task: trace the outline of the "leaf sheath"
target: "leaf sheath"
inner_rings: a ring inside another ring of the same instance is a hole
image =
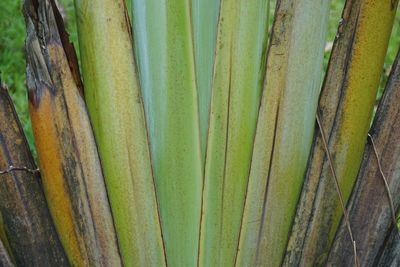
[[[283,0],[277,2],[274,21],[267,59],[267,70],[256,134],[243,220],[236,264],[238,266],[279,266],[282,261],[302,184],[313,137],[316,111],[318,98],[328,13],[329,1],[300,0],[302,1]]]
[[[374,149],[371,142],[369,143],[364,154],[363,161],[348,206],[348,211],[350,215],[350,222],[353,227],[352,232],[357,245],[358,258],[361,266],[373,266],[375,259],[384,245],[387,234],[393,226],[392,213],[388,196],[385,186],[380,173]],[[400,206],[400,129],[400,108],[398,104],[400,101],[400,52],[396,61],[392,67],[392,72],[389,79],[370,131],[379,157],[380,162],[391,193],[394,209],[398,210]],[[354,260],[354,256],[352,252],[352,245],[349,239],[346,227],[342,222],[339,227],[328,260],[329,264],[335,266],[342,266],[351,265]]]
[[[26,1],[24,8],[28,34],[26,42],[27,66],[27,78],[30,112],[42,177],[43,187],[56,228],[71,265],[76,266],[121,266],[121,261],[115,232],[98,153],[82,94],[82,90],[77,63],[73,47],[69,42],[61,17],[56,8],[55,3],[51,1]]]
[[[319,106],[323,128],[328,136],[328,144],[345,204],[348,199],[357,175],[361,163],[376,96],[384,59],[393,22],[395,10],[389,1],[380,1],[367,0],[363,1],[347,1],[342,15],[342,19],[338,29],[320,98]],[[324,265],[342,215],[342,210],[331,173],[320,135],[316,134],[305,183],[298,207],[294,225],[288,247],[285,263],[295,266]],[[303,250],[295,249],[302,246]]]
[[[199,266],[233,266],[235,259],[249,171],[255,131],[260,102],[262,85],[265,72],[265,61],[268,26],[268,0],[247,1],[239,1],[221,0],[212,86],[210,114],[207,143],[203,197],[199,260]]]
[[[129,266],[164,266],[166,263],[152,169],[143,105],[133,52],[131,31],[127,11],[123,0],[103,0],[99,1],[81,0],[75,0],[81,56],[85,89],[85,97],[99,150],[100,157],[103,165],[104,173],[124,265]]]
[[[197,262],[203,170],[200,142],[198,98],[195,77],[195,70],[190,0],[171,1],[167,0],[133,0],[132,8],[134,40],[147,121],[156,187],[159,201],[161,219],[168,262],[169,266],[196,266]]]

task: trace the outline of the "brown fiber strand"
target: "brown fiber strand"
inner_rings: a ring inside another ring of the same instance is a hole
[[[329,164],[334,180],[335,185],[338,195],[340,202],[341,207],[344,215],[344,218],[348,231],[352,244],[353,242],[354,256],[354,263],[356,267],[359,267],[358,259],[357,254],[356,243],[353,237],[353,236],[349,219],[347,210],[346,210],[341,190],[339,184],[338,180],[331,156],[327,142],[325,134],[320,118],[319,112],[317,112],[316,115],[316,119],[318,124],[322,139],[324,148],[326,152]]]

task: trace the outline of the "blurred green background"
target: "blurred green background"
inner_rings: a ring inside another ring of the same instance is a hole
[[[27,100],[25,84],[25,70],[24,47],[25,30],[24,21],[22,13],[22,0],[0,0],[0,77],[8,86],[10,91],[29,143],[34,153],[33,139],[27,104]],[[400,42],[400,11],[397,14],[387,55],[385,61],[385,65],[382,71],[382,78],[379,93],[376,99],[379,99],[381,95],[390,70],[390,67],[396,55]],[[337,28],[345,0],[332,0],[327,41],[327,45],[325,51],[324,67],[325,69],[329,59],[330,48],[335,36]],[[59,4],[61,5],[66,18],[68,31],[73,42],[78,51],[77,36],[73,0],[58,0]],[[272,4],[271,14],[274,8]],[[130,0],[127,5],[130,6]]]

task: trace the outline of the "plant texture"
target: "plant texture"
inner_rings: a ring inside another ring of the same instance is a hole
[[[400,107],[400,51],[394,61],[388,78],[382,75],[398,2],[394,0],[347,0],[336,32],[329,28],[329,12],[339,3],[322,0],[158,0],[73,0],[77,19],[69,21],[69,29],[77,27],[80,61],[67,33],[55,0],[25,0],[24,11],[26,26],[26,81],[30,114],[38,162],[36,167],[7,89],[1,84],[0,99],[0,266],[8,266],[321,266],[397,266],[400,262],[400,236],[396,226],[396,214],[400,209]],[[329,46],[325,41],[334,31],[337,35]],[[379,86],[387,80],[385,90],[379,94]]]

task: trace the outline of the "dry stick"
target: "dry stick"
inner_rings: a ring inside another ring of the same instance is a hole
[[[332,160],[325,134],[320,118],[319,114],[317,111],[316,117],[319,128],[321,134],[324,147],[325,150],[328,158],[328,160],[332,174],[334,178],[334,181],[336,189],[340,202],[341,207],[343,211],[345,221],[352,244],[353,242],[354,256],[354,263],[356,267],[359,267],[358,260],[356,247],[356,243],[353,237],[353,236],[348,215],[343,199],[342,192],[341,192],[337,176],[336,171],[333,165],[333,160]]]
[[[382,169],[380,158],[373,138],[369,133],[368,136],[370,138],[375,156],[377,160],[378,168],[385,186],[389,200],[389,203],[392,215],[393,224],[395,225],[397,224],[396,217],[396,213],[394,207],[392,195],[388,184],[387,179],[384,173],[383,172],[383,167]]]
[[[32,174],[39,173],[39,168],[35,169],[31,169],[27,167],[15,167],[11,165],[5,170],[0,170],[0,175],[2,175],[10,173],[16,171],[24,171]]]

